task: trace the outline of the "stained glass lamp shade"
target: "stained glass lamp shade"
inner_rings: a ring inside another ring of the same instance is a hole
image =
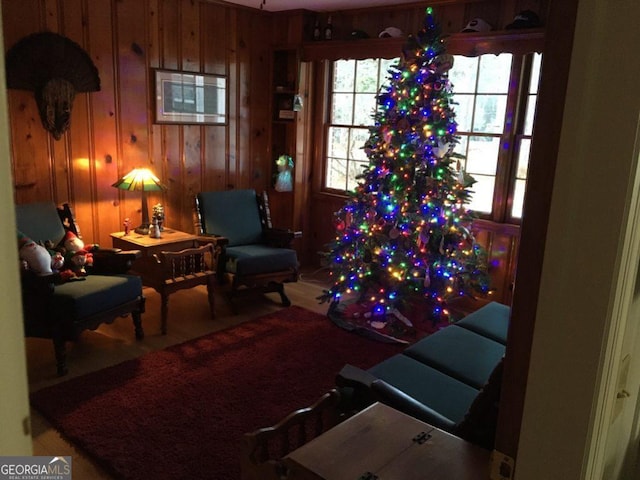
[[[116,182],[112,186],[122,190],[135,191],[142,191],[142,204],[141,208],[142,216],[142,222],[140,226],[135,229],[136,233],[147,235],[149,232],[149,218],[146,192],[153,191],[165,191],[166,187],[160,181],[148,168],[136,168],[131,171],[122,177]]]

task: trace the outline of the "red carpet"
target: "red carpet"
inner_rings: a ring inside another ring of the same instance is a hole
[[[325,316],[293,306],[230,329],[211,334],[37,391],[31,395],[31,404],[72,442],[82,449],[110,474],[124,479],[197,479],[234,480],[240,478],[239,455],[243,433],[273,424],[295,409],[309,405],[333,386],[336,373],[348,362],[365,369],[401,350],[402,346],[377,342],[345,331],[334,324]]]

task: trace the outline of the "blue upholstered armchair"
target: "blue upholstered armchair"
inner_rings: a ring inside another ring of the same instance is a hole
[[[93,264],[87,275],[68,278],[54,271],[43,274],[26,268],[21,271],[25,336],[30,337],[53,339],[58,375],[67,374],[65,342],[76,340],[81,332],[87,329],[94,330],[103,323],[110,323],[120,316],[131,314],[136,338],[141,339],[145,336],[141,324],[141,315],[144,311],[145,298],[142,293],[142,282],[138,276],[124,274],[140,252],[125,252],[114,249],[97,248],[92,252]],[[56,248],[64,242],[64,238],[69,232],[81,239],[80,233],[68,203],[59,208],[53,202],[16,205],[16,217],[17,229],[23,237],[27,237],[35,243]]]
[[[290,230],[276,229],[272,227],[266,192],[259,196],[252,188],[241,190],[215,191],[199,193],[196,198],[196,209],[198,216],[197,228],[201,236],[225,237],[227,243],[218,241],[217,245],[222,245],[216,268],[221,281],[227,274],[233,277],[229,299],[242,291],[258,289],[263,292],[278,292],[284,305],[289,307],[290,301],[284,292],[284,283],[297,281],[299,264],[296,251],[290,247],[293,240],[298,235]]]

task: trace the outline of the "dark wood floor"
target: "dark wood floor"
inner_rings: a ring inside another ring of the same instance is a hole
[[[160,335],[160,307],[159,296],[155,291],[145,288],[144,293],[147,299],[146,312],[143,316],[143,325],[146,336],[142,342],[135,341],[130,317],[119,319],[111,325],[104,325],[94,332],[84,332],[79,342],[68,345],[68,358],[69,374],[61,379],[56,376],[52,345],[50,341],[38,339],[26,339],[27,360],[30,392],[96,370],[215,331],[233,326],[282,308],[277,294],[270,294],[240,304],[236,315],[232,314],[221,293],[216,294],[217,306],[215,319],[210,319],[205,286],[174,293],[169,300],[168,334]],[[71,444],[61,437],[59,432],[32,409],[33,454],[45,456],[73,456],[73,480],[92,480],[113,478],[101,470]],[[293,304],[321,313],[326,313],[327,304],[319,304],[316,298],[328,284],[326,270],[303,272],[299,282],[287,285],[286,290]]]

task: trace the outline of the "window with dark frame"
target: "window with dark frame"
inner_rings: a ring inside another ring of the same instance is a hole
[[[519,223],[521,219],[542,54],[537,53],[522,55],[503,53],[498,55],[489,54],[473,57],[454,55],[454,66],[450,72],[454,95],[456,117],[460,142],[454,151],[465,156],[460,165],[477,180],[470,206],[481,218],[503,223]],[[328,109],[325,126],[325,156],[323,182],[323,190],[330,193],[344,194],[355,186],[357,176],[369,162],[363,148],[372,125],[377,93],[388,77],[388,67],[399,60],[370,58],[361,60],[336,60],[329,63]]]

